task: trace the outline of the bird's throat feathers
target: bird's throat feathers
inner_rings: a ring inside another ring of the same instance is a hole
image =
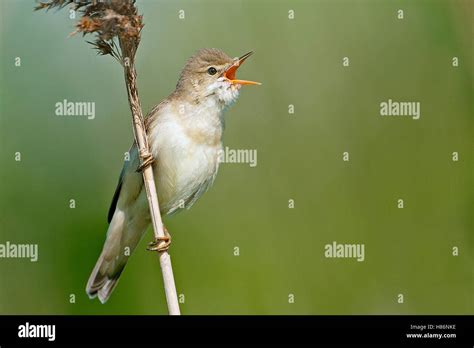
[[[185,128],[193,129],[197,132],[212,133],[223,131],[225,124],[224,113],[232,104],[236,102],[239,96],[239,86],[232,85],[227,81],[217,81],[210,85],[204,90],[198,88],[194,90],[191,89],[184,93],[178,90],[169,97],[170,102],[168,105],[172,110],[172,114],[175,114]]]
[[[238,97],[239,97],[240,85],[233,85],[228,81],[222,80],[224,81],[219,80],[208,86],[206,97],[214,100],[209,100],[210,103],[214,102],[220,104],[223,111],[237,101]]]
[[[197,107],[202,106],[213,108],[222,112],[236,102],[239,96],[240,89],[240,85],[234,85],[224,79],[220,79],[208,85],[202,85],[195,81],[187,88],[177,88],[173,94],[170,97],[180,102],[192,104]]]

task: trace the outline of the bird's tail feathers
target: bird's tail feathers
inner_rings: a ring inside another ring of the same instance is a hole
[[[105,303],[109,298],[116,286],[120,276],[131,254],[136,247],[146,229],[147,224],[142,223],[143,219],[132,219],[128,217],[117,208],[107,231],[107,237],[100,256],[89,278],[86,288],[86,292],[90,298],[98,297],[101,303]],[[132,220],[131,224],[126,222]]]

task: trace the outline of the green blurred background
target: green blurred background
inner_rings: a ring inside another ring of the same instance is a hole
[[[473,56],[473,1],[373,1],[276,1],[272,0],[212,1],[137,1],[145,23],[138,59],[139,91],[145,113],[172,91],[185,60],[201,47],[219,47],[232,56],[256,50],[238,76],[263,82],[263,86],[244,88],[239,101],[228,111],[224,143],[232,149],[258,149],[258,165],[254,169],[245,164],[222,164],[214,186],[192,209],[164,220],[174,238],[171,251],[178,293],[186,295],[181,309],[184,314],[461,314],[474,313],[473,239]],[[106,305],[88,299],[83,289],[102,247],[107,227],[106,215],[122,163],[133,137],[121,67],[110,57],[98,57],[81,36],[67,37],[75,24],[68,11],[33,12],[34,1],[0,0],[1,20],[0,243],[39,243],[39,261],[0,259],[0,314],[163,314],[167,313],[158,259],[144,249],[152,234],[149,230],[130,261],[114,294]],[[388,99],[421,102],[421,119],[379,117],[379,103]],[[96,119],[56,116],[54,104],[63,100],[96,102]],[[365,261],[324,258],[325,243],[365,243]],[[350,57],[350,67],[342,67],[342,57]],[[398,198],[405,199],[405,209],[397,209]],[[342,161],[342,152],[350,152],[350,162]],[[404,20],[397,19],[397,9],[404,9]],[[459,162],[451,161],[453,151],[459,152]],[[453,56],[460,57],[457,69],[451,63]],[[14,67],[14,57],[21,57],[21,67]],[[69,199],[76,199],[76,209],[69,209]],[[295,199],[295,209],[288,209],[288,199]],[[21,163],[13,160],[16,151],[21,152]],[[452,256],[452,247],[459,247],[459,257]],[[404,294],[404,304],[397,303],[397,294]],[[295,19],[288,19],[288,10],[295,10]],[[289,103],[296,107],[293,115],[288,114]],[[240,256],[233,256],[235,247],[240,247]],[[76,303],[69,302],[71,293],[76,295]],[[186,19],[177,18],[182,8]],[[294,303],[289,303],[289,294],[294,294]]]

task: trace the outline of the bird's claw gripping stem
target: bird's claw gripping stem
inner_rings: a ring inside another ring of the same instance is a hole
[[[168,250],[171,244],[171,236],[165,227],[163,225],[163,231],[164,229],[165,236],[161,237],[155,237],[154,241],[150,242],[147,247],[147,250],[152,251],[164,252]]]
[[[143,159],[141,163],[137,169],[136,168],[136,172],[142,172],[143,170],[154,162],[154,158],[153,157],[150,153],[146,153],[143,157]]]

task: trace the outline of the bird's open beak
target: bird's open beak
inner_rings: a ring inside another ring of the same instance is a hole
[[[261,85],[261,83],[252,81],[236,79],[236,72],[237,70],[240,66],[247,58],[253,54],[253,52],[252,51],[245,54],[239,58],[234,60],[236,61],[228,68],[226,70],[223,75],[225,78],[229,80],[232,84],[249,85]]]

